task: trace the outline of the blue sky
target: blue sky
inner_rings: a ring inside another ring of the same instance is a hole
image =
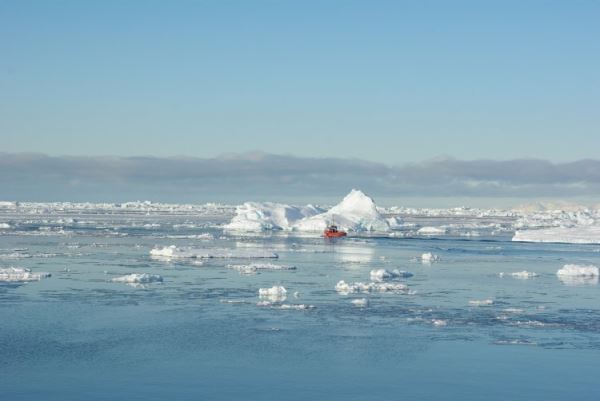
[[[600,1],[403,2],[399,1],[52,1],[4,1],[0,1],[0,133],[3,152],[40,152],[52,155],[137,155],[210,157],[229,152],[260,151],[311,157],[358,158],[392,164],[425,160],[442,154],[462,159],[504,159],[535,157],[557,162],[596,157],[600,144]]]

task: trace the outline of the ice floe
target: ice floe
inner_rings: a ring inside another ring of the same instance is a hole
[[[402,271],[395,269],[391,271],[384,269],[376,269],[370,271],[370,277],[371,281],[378,282],[382,282],[395,279],[412,277],[414,275],[411,273],[406,271]]]
[[[369,303],[368,299],[364,298],[361,298],[357,299],[353,299],[351,302],[354,306],[362,308],[366,307],[370,304]]]
[[[440,257],[437,255],[430,252],[426,252],[428,253],[423,253],[421,256],[421,261],[424,263],[429,263],[436,262],[440,260]]]
[[[0,268],[0,282],[21,282],[38,281],[42,279],[50,277],[51,273],[41,272],[32,273],[30,269],[25,268],[11,267],[6,268]]]
[[[231,264],[227,265],[227,268],[233,269],[243,274],[253,274],[258,271],[265,270],[294,270],[297,268],[294,266],[285,265],[281,265],[270,263],[252,263],[250,264]]]
[[[511,272],[507,273],[503,272],[499,273],[499,277],[503,277],[508,276],[518,279],[528,279],[533,278],[538,276],[538,274],[534,272],[530,272],[525,270],[518,272]]]
[[[266,299],[272,302],[284,302],[287,296],[287,291],[285,287],[276,285],[270,288],[260,288],[258,292],[260,298]]]
[[[494,304],[494,301],[491,299],[486,299],[482,300],[469,300],[469,305],[474,306],[490,306]]]
[[[131,284],[145,284],[157,282],[163,282],[162,276],[158,275],[151,274],[145,273],[132,273],[134,274],[123,275],[125,276],[116,277],[111,279],[112,282]]]
[[[179,248],[172,244],[171,246],[155,248],[150,251],[151,257],[160,260],[183,259],[187,258],[194,259],[209,259],[213,258],[232,259],[259,259],[278,258],[278,254],[268,251],[257,249],[222,249],[188,248]]]
[[[574,286],[583,285],[597,285],[599,281],[599,267],[592,265],[588,265],[566,264],[560,269],[556,273],[560,281],[566,285]]]
[[[336,284],[335,289],[337,292],[344,295],[352,293],[360,293],[383,292],[394,292],[407,294],[412,293],[406,284],[385,282],[372,282],[364,283],[362,282],[346,283],[343,279]]]

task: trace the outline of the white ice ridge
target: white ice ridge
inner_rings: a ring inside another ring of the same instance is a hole
[[[362,283],[362,282],[347,283],[342,280],[336,284],[335,289],[340,294],[360,293],[381,292],[392,292],[411,293],[409,290],[407,285],[401,283],[379,282]]]
[[[152,249],[150,252],[151,257],[165,260],[185,258],[203,259],[218,258],[232,259],[241,258],[251,259],[274,258],[278,258],[278,255],[275,253],[258,249],[209,249],[187,248],[179,248],[174,245],[165,247]]]
[[[395,279],[402,278],[407,278],[413,276],[413,274],[409,272],[405,271],[401,271],[397,269],[391,271],[384,269],[376,269],[370,271],[370,277],[371,281],[376,282],[382,282]]]
[[[224,229],[242,231],[283,230],[307,232],[322,232],[327,226],[333,222],[342,230],[355,232],[372,231],[390,231],[389,221],[379,212],[373,200],[361,191],[353,189],[340,203],[325,212],[311,205],[303,207],[296,207],[283,204],[247,202],[236,209],[236,214]]]
[[[508,276],[519,279],[528,279],[533,278],[538,276],[538,274],[534,272],[530,272],[525,270],[524,271],[507,273],[503,272],[499,273],[500,278],[501,277]]]
[[[286,300],[287,294],[287,290],[282,286],[276,286],[276,285],[270,288],[259,288],[259,297],[268,300],[272,302],[282,302]]]
[[[19,282],[38,281],[44,278],[50,277],[52,274],[44,272],[32,273],[30,269],[13,267],[6,268],[0,268],[0,282]]]
[[[570,264],[566,264],[562,268],[558,270],[556,274],[559,276],[584,277],[599,277],[599,268],[593,265],[584,265]]]
[[[296,268],[295,266],[281,265],[270,263],[252,263],[250,264],[231,264],[227,265],[227,268],[233,269],[238,271],[243,274],[251,274],[255,273],[260,270],[295,270]]]
[[[130,274],[114,278],[110,281],[115,282],[133,284],[144,284],[156,282],[162,282],[163,280],[162,276],[145,273],[137,274],[139,273],[133,273],[135,274]]]

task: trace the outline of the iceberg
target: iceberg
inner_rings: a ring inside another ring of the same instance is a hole
[[[341,202],[326,211],[311,205],[300,207],[268,202],[264,203],[247,202],[237,207],[235,216],[224,226],[225,230],[252,232],[258,232],[268,230],[280,230],[302,232],[321,232],[333,221],[341,230],[355,232],[375,231],[382,232],[390,231],[393,220],[386,219],[378,210],[373,199],[359,190],[353,189]]]
[[[469,301],[469,305],[474,306],[489,306],[493,305],[494,301],[491,299],[485,299],[483,300],[471,300]]]
[[[236,214],[229,223],[224,226],[225,230],[238,231],[244,231],[257,232],[269,230],[290,230],[295,222],[322,212],[322,210],[314,206],[310,205],[299,207],[269,202],[262,203],[256,202],[247,202],[236,208]]]
[[[505,273],[503,272],[499,273],[499,277],[510,276],[517,279],[527,279],[534,278],[538,276],[538,274],[534,272],[530,272],[525,270],[518,272]]]
[[[390,231],[390,222],[378,210],[373,199],[368,196],[359,190],[353,189],[340,203],[330,209],[326,212],[310,217],[305,218],[295,223],[292,228],[297,231],[320,232],[324,230],[332,221],[341,229],[345,231],[358,232],[372,231],[385,232]]]
[[[425,264],[439,261],[440,259],[441,258],[437,255],[430,252],[426,253],[423,253],[421,256],[421,261]]]
[[[294,270],[297,268],[294,266],[284,265],[280,265],[269,263],[252,263],[250,264],[231,264],[227,265],[227,269],[228,268],[236,270],[242,274],[253,274],[261,270]]]

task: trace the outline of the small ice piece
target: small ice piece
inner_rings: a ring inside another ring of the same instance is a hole
[[[232,259],[249,259],[278,258],[278,255],[274,252],[262,250],[242,249],[222,249],[182,248],[178,248],[174,245],[165,247],[152,249],[150,252],[152,258],[160,260],[169,260],[178,258],[185,259],[211,259],[215,258]]]
[[[407,278],[413,276],[413,274],[409,272],[405,271],[401,271],[397,269],[391,271],[384,269],[376,269],[370,271],[370,277],[371,281],[378,282],[382,282],[395,279],[402,278]]]
[[[162,282],[163,280],[162,276],[145,273],[137,274],[139,273],[134,273],[114,278],[110,281],[114,282],[132,284],[145,284],[157,282]]]
[[[525,270],[523,271],[517,272],[505,273],[503,272],[499,273],[499,277],[503,277],[509,275],[514,278],[519,279],[528,279],[533,278],[538,276],[538,274],[534,272],[530,272]]]
[[[423,263],[429,263],[436,262],[440,260],[440,257],[437,255],[430,252],[426,252],[428,253],[424,253],[421,255],[421,259]]]
[[[293,294],[294,298],[298,298],[300,297],[300,293],[297,291],[296,290]]]
[[[233,264],[227,265],[227,267],[238,271],[242,274],[253,274],[260,270],[295,270],[296,268],[295,266],[281,265],[270,263],[250,263],[252,264],[241,265],[237,265]]]
[[[52,274],[44,272],[32,273],[30,269],[14,267],[9,267],[7,268],[0,268],[0,282],[23,282],[38,281],[44,278],[48,278]]]
[[[287,294],[287,290],[282,286],[274,286],[270,288],[259,288],[259,297],[266,299],[272,302],[281,302],[285,301]]]
[[[366,307],[369,305],[369,301],[365,298],[361,298],[359,299],[353,299],[351,302],[354,306],[362,308]]]
[[[314,305],[304,304],[290,304],[274,303],[269,301],[263,300],[264,301],[259,301],[256,305],[260,307],[267,307],[276,309],[289,310],[305,310],[314,309],[315,307]]]
[[[410,293],[407,285],[401,283],[377,282],[361,283],[363,282],[346,283],[343,279],[336,284],[335,289],[337,292],[344,295],[352,293],[359,293],[382,292],[395,292]]]
[[[447,320],[441,319],[432,319],[432,324],[437,327],[447,326]]]
[[[0,229],[7,229],[11,228],[10,224],[6,223],[0,223]]]
[[[476,306],[489,306],[493,304],[495,302],[491,299],[486,299],[482,300],[469,300],[469,305]]]

